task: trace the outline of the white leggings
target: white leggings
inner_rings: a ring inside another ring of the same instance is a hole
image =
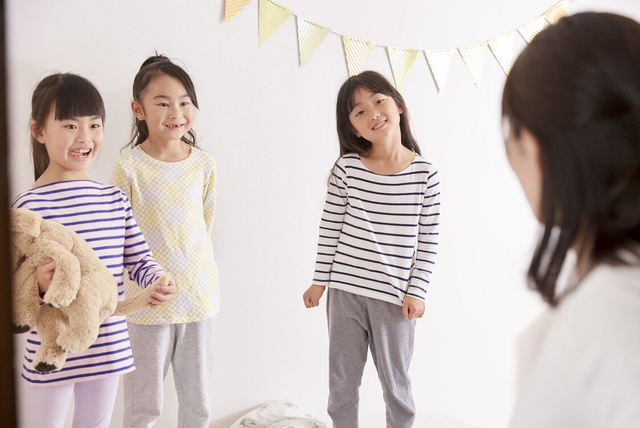
[[[24,428],[36,427],[41,428],[63,428],[71,400],[73,394],[75,398],[73,424],[73,428],[108,428],[117,393],[120,376],[116,375],[95,380],[42,387],[26,386],[26,401],[25,410],[21,412],[20,426]]]

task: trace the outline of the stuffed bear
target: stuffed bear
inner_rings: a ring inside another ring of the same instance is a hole
[[[97,340],[100,324],[110,315],[127,315],[145,307],[151,294],[159,284],[164,285],[169,283],[170,275],[166,274],[133,298],[118,304],[117,281],[86,241],[70,229],[58,223],[43,219],[36,213],[25,208],[11,209],[10,231],[11,235],[13,282],[13,309],[14,329],[15,333],[24,333],[36,326],[42,343],[33,359],[33,367],[40,372],[49,372],[61,369],[69,352],[80,352],[89,348]],[[49,256],[57,263],[50,287],[41,300],[36,274],[36,267]]]

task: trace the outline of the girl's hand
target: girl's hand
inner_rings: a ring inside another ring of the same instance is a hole
[[[408,320],[412,320],[417,318],[421,318],[424,314],[425,310],[425,303],[418,299],[407,296],[405,296],[403,303],[403,314],[404,318]]]
[[[51,284],[56,267],[56,262],[51,258],[47,258],[38,265],[36,269],[36,275],[38,283],[40,295],[44,295],[48,290]]]
[[[177,290],[174,279],[172,277],[167,285],[159,285],[154,292],[150,294],[148,305],[149,307],[154,308],[162,306],[167,304],[171,302],[175,297]]]
[[[310,308],[315,307],[319,305],[320,298],[321,298],[325,290],[325,286],[320,286],[315,284],[311,285],[303,295],[304,305],[305,303],[306,308]]]

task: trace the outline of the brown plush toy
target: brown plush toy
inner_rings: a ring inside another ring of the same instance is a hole
[[[87,243],[73,231],[58,223],[43,219],[37,214],[25,208],[11,209],[11,223],[12,267],[14,276],[13,291],[14,326],[16,334],[29,331],[36,325],[42,344],[33,358],[33,367],[40,372],[49,372],[61,369],[69,352],[80,352],[89,348],[97,339],[101,322],[112,314],[127,315],[145,307],[151,294],[159,284],[167,285],[171,275],[165,274],[153,284],[131,299],[118,303],[117,281]],[[57,263],[51,284],[41,303],[36,273],[37,266],[49,256]]]

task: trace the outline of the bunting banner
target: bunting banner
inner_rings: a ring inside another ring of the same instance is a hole
[[[535,36],[543,30],[545,26],[546,20],[545,16],[543,15],[518,28],[517,30],[521,35],[526,42],[529,43],[532,41]]]
[[[229,22],[236,14],[248,4],[252,0],[226,0],[225,5],[225,23]]]
[[[438,93],[443,92],[454,54],[459,53],[476,87],[480,86],[488,47],[506,75],[508,75],[517,55],[514,43],[516,32],[520,34],[527,44],[548,25],[553,25],[569,13],[569,3],[575,0],[560,0],[541,15],[514,30],[488,40],[455,48],[423,50]],[[279,4],[272,0],[259,0],[259,47],[292,15],[296,16],[300,67],[304,66],[329,33],[341,36],[349,77],[359,74],[376,46],[375,42],[335,33],[326,27],[303,18],[286,7]],[[396,88],[401,89],[420,50],[381,45],[387,52]],[[252,0],[225,0],[225,24],[229,21]]]
[[[297,15],[298,40],[299,50],[300,66],[302,67],[311,56],[330,31],[330,29],[313,23]]]
[[[271,0],[260,0],[259,5],[259,46],[262,45],[271,34],[285,21],[294,13],[289,9]]]
[[[397,47],[388,46],[387,51],[393,75],[397,89],[400,90],[404,83],[408,74],[419,51],[414,49],[408,49]]]
[[[487,42],[476,43],[476,44],[459,47],[458,50],[477,88],[479,88],[483,69],[486,55]]]
[[[561,1],[548,10],[544,15],[545,19],[551,24],[555,24],[563,17],[568,16],[568,4],[566,0],[561,0]]]
[[[349,77],[359,74],[375,46],[375,43],[346,36],[342,36],[349,75]]]
[[[490,40],[488,44],[494,56],[505,73],[505,75],[508,75],[515,59],[514,54],[515,30],[514,32],[508,33]]]
[[[453,57],[456,51],[455,49],[440,49],[436,50],[430,50],[424,51],[425,56],[435,82],[438,92],[439,93],[443,91],[447,78]]]

